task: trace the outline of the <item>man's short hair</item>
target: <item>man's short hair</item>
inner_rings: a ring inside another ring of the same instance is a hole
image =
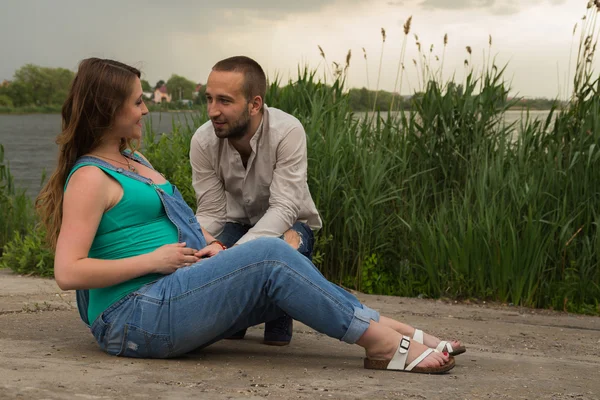
[[[245,56],[235,56],[220,61],[215,64],[212,69],[214,71],[237,72],[244,74],[243,93],[249,102],[254,96],[260,96],[264,101],[266,93],[266,77],[262,68],[257,62],[250,58]]]

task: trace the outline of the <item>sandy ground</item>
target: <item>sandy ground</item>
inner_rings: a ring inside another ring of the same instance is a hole
[[[243,341],[222,341],[203,350],[173,360],[142,360],[113,357],[101,352],[78,316],[73,292],[61,292],[52,280],[19,276],[0,269],[0,399],[114,399],[118,398],[189,399],[249,399],[265,397],[279,399],[396,399],[600,399],[600,318],[503,306],[451,304],[435,301],[382,296],[358,295],[364,303],[388,316],[403,320],[444,338],[459,337],[468,348],[467,353],[456,357],[456,367],[446,375],[438,376],[367,370],[362,368],[363,349],[324,336],[296,321],[292,345],[280,348],[260,344],[264,326],[252,327]]]

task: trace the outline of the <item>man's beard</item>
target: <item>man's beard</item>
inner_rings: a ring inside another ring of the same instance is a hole
[[[239,139],[243,137],[247,132],[250,125],[250,116],[247,108],[237,121],[236,120],[234,125],[230,125],[230,129],[218,131],[215,127],[215,132],[216,136],[222,139],[224,138],[233,139]]]

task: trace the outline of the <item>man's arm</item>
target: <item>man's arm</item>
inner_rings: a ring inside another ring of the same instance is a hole
[[[201,148],[198,138],[195,134],[191,141],[190,152],[190,160],[192,171],[192,183],[196,196],[197,206],[196,217],[202,228],[206,229],[211,235],[216,236],[222,232],[226,219],[226,198],[223,184],[217,175],[216,167],[212,165],[205,150]]]
[[[301,201],[305,197],[307,172],[307,156],[306,135],[304,129],[300,125],[291,129],[279,144],[276,155],[277,159],[270,188],[269,207],[263,217],[235,244],[241,244],[261,236],[278,237],[291,228],[298,219]]]

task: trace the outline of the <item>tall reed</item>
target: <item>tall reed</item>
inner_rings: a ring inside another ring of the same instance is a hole
[[[20,190],[15,187],[14,178],[11,173],[8,163],[4,159],[4,147],[0,143],[0,257],[2,256],[3,250],[7,242],[11,240],[15,234],[19,233],[21,234],[31,228],[34,218],[34,214],[32,209],[32,205],[24,190]]]

